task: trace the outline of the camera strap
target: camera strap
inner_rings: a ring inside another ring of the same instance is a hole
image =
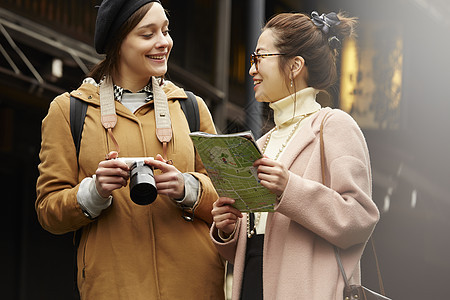
[[[156,135],[158,139],[163,145],[163,158],[167,161],[167,144],[171,141],[173,133],[172,131],[170,115],[168,104],[167,97],[160,84],[156,78],[152,76],[152,83],[154,103],[155,116],[156,128]]]
[[[117,117],[115,109],[115,105],[114,92],[112,80],[110,76],[106,76],[103,81],[100,85],[100,98],[101,118],[101,122],[103,126],[107,131],[116,148],[116,152],[120,153],[120,149],[118,144],[112,132],[112,130],[115,126],[117,122]]]
[[[168,104],[167,97],[159,81],[154,77],[152,77],[152,82],[156,129],[156,136],[163,146],[163,158],[167,161],[167,146],[173,136],[170,114]],[[114,94],[113,84],[111,77],[107,76],[100,85],[100,96],[101,118],[102,125],[106,129],[118,152],[120,152],[120,148],[113,134],[112,130],[115,126],[117,122],[117,117],[115,109]],[[189,114],[198,114],[198,107],[196,106],[195,95],[193,101],[192,99],[193,108],[190,108]],[[195,122],[194,127],[199,127],[198,121],[199,117],[197,115],[194,119]],[[185,113],[186,105],[184,105],[183,110]],[[189,126],[191,120],[188,118]]]

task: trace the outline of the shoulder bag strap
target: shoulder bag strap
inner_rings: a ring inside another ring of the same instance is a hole
[[[321,123],[320,130],[320,147],[321,163],[322,183],[325,184],[325,161],[324,148],[323,133],[323,129],[324,123],[328,114],[328,112],[323,118]],[[384,287],[380,270],[377,256],[374,243],[372,236],[370,238],[373,252],[377,269],[378,280],[379,280],[380,291],[382,295],[385,295]],[[346,286],[349,287],[349,282],[342,264],[339,253],[339,249],[335,246],[333,246],[337,262],[342,275]]]
[[[385,292],[382,278],[381,273],[377,256],[375,248],[374,240],[372,236],[370,238],[373,252],[375,259],[375,261],[377,269],[377,273],[380,289],[380,293],[384,296],[385,296]]]

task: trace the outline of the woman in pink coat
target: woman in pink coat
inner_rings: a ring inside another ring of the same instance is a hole
[[[278,196],[273,212],[243,214],[231,206],[235,200],[228,198],[219,198],[214,204],[212,212],[214,220],[210,235],[222,255],[234,265],[232,299],[342,299],[344,284],[334,253],[334,245],[338,248],[350,283],[360,283],[360,269],[359,262],[365,246],[379,218],[379,212],[371,197],[372,190],[369,154],[364,136],[355,121],[346,113],[337,109],[323,108],[315,101],[318,91],[328,89],[338,79],[335,61],[343,39],[352,34],[356,21],[341,14],[332,13],[320,15],[313,11],[311,17],[297,13],[280,14],[272,18],[264,27],[255,51],[251,57],[252,65],[249,72],[253,78],[256,101],[267,102],[274,112],[275,127],[257,141],[265,156],[255,162],[261,184]],[[322,182],[319,130],[324,119],[323,127],[325,182]]]

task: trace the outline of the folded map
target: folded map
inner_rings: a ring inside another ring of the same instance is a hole
[[[253,166],[254,161],[262,157],[262,155],[250,130],[244,132],[229,134],[210,134],[202,132],[194,132],[189,134],[210,178],[219,196],[232,198],[236,200],[234,206],[242,212],[253,212],[272,211],[276,202],[276,195],[272,193],[260,184],[258,179],[256,170]]]

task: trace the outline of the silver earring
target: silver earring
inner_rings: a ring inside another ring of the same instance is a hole
[[[293,80],[291,78],[290,82],[290,86],[292,89],[293,85]]]

